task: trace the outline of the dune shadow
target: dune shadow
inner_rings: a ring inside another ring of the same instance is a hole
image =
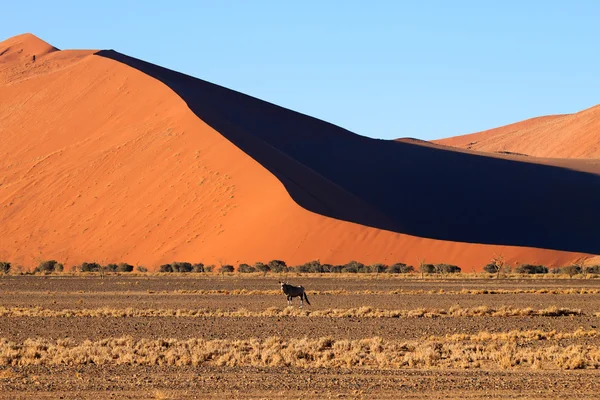
[[[306,209],[326,216],[395,232],[436,239],[475,243],[511,245],[600,254],[600,244],[595,231],[600,225],[600,176],[562,168],[461,152],[416,143],[380,140],[360,136],[334,125],[196,78],[160,67],[110,50],[103,50],[96,54],[128,65],[164,83],[182,98],[197,116],[275,175],[285,186],[294,201]]]

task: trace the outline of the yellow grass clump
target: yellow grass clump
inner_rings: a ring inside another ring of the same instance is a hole
[[[60,318],[83,317],[119,317],[177,317],[192,318],[215,317],[315,317],[344,318],[352,317],[371,318],[418,318],[455,317],[480,317],[485,316],[494,317],[533,316],[559,316],[584,315],[580,309],[574,309],[551,307],[544,309],[522,308],[514,308],[509,306],[491,307],[486,305],[472,308],[464,308],[456,305],[446,309],[421,308],[410,310],[402,310],[382,309],[365,306],[359,308],[339,309],[318,309],[313,311],[291,307],[282,308],[271,307],[263,311],[250,311],[246,309],[229,310],[213,309],[146,309],[128,308],[122,309],[108,308],[86,309],[66,309],[58,310],[39,307],[0,307],[0,317],[55,317]]]
[[[59,365],[72,366],[90,364],[100,365],[197,366],[204,364],[232,367],[242,366],[315,368],[412,369],[454,369],[459,368],[494,369],[596,369],[600,367],[600,350],[599,346],[573,345],[562,347],[554,344],[532,347],[528,347],[516,342],[489,341],[480,343],[474,342],[414,341],[410,342],[386,341],[378,337],[353,340],[337,340],[329,337],[290,339],[271,337],[263,340],[254,338],[241,340],[167,339],[134,339],[130,337],[124,337],[90,341],[77,342],[67,339],[28,339],[20,343],[0,338],[0,366]]]

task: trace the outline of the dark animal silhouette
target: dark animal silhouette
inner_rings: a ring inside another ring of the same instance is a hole
[[[300,297],[300,307],[303,308],[303,301],[305,300],[308,305],[311,305],[305,292],[304,287],[300,286],[294,286],[283,282],[279,282],[281,286],[282,291],[287,297],[288,305],[292,305],[292,301],[293,297]]]

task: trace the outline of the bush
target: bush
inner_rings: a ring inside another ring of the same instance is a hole
[[[344,267],[345,266],[339,265],[338,265],[331,266],[330,271],[330,272],[335,273],[341,273]]]
[[[84,262],[78,268],[79,272],[99,272],[101,268],[100,264],[94,262],[90,263]]]
[[[199,263],[195,263],[197,264],[193,264],[192,268],[192,272],[198,273],[202,273],[205,272],[204,265],[205,264]]]
[[[496,264],[491,263],[486,265],[485,265],[483,269],[486,272],[491,273],[493,274],[498,272],[498,268]]]
[[[388,268],[386,272],[391,273],[410,273],[414,272],[414,267],[410,265],[407,265],[403,263],[395,263]]]
[[[188,262],[176,262],[171,264],[172,271],[174,272],[178,272],[187,273],[192,271],[192,264]]]
[[[280,260],[273,260],[268,263],[268,268],[269,266],[270,270],[276,273],[287,272],[288,268],[285,262]]]
[[[384,264],[378,263],[371,265],[365,269],[371,273],[381,273],[385,272],[388,268],[388,266]]]
[[[256,271],[256,268],[248,264],[242,263],[244,264],[240,264],[238,269],[240,273],[251,273]]]
[[[35,268],[34,272],[38,273],[39,272],[43,273],[50,272],[58,272],[62,271],[62,264],[60,264],[55,260],[46,260],[48,261],[43,261]]]
[[[116,272],[118,267],[118,265],[113,263],[106,265],[104,268],[105,271],[112,272]]]
[[[270,271],[270,267],[267,265],[261,262],[257,262],[254,264],[254,268],[258,271],[259,271],[263,273],[263,275],[267,275],[265,274]]]
[[[303,273],[307,273],[312,272],[311,269],[310,265],[308,263],[304,263],[306,264],[299,265],[293,268],[297,272]]]
[[[212,265],[208,265],[203,268],[206,270],[204,271],[209,273],[213,271],[215,266],[211,264]]]
[[[333,272],[334,266],[330,264],[322,264],[321,266],[321,270],[320,272],[324,273],[328,273]]]
[[[168,273],[173,272],[173,270],[171,264],[164,264],[159,267],[159,272],[164,273]]]
[[[435,267],[436,272],[443,274],[448,273],[459,273],[461,272],[461,268],[455,265],[445,264],[436,264]]]
[[[313,260],[301,265],[295,267],[295,270],[298,272],[317,273],[321,273],[325,271],[324,267],[321,264],[319,260]]]
[[[148,269],[145,267],[140,265],[136,267],[137,272],[144,273],[148,272]]]
[[[227,265],[223,265],[219,268],[219,272],[223,274],[226,273],[230,273],[234,272],[234,267],[231,265],[229,265],[225,264]]]
[[[7,274],[8,274],[11,268],[11,264],[8,262],[0,262],[0,273]]]
[[[420,268],[420,272],[430,274],[432,274],[436,272],[436,268],[435,265],[431,264],[422,264]]]
[[[352,273],[365,272],[365,265],[359,262],[353,260],[343,266],[342,271],[343,272],[348,273]]]
[[[119,263],[115,270],[117,272],[132,272],[134,268],[134,266],[126,263]]]
[[[524,265],[520,265],[515,268],[515,273],[524,274],[547,274],[548,272],[548,268],[542,265],[541,265],[522,264]]]

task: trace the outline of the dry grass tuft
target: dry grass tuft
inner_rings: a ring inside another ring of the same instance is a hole
[[[515,308],[508,306],[495,307],[484,306],[469,308],[465,308],[455,305],[446,310],[438,309],[421,308],[410,310],[398,310],[382,309],[365,306],[359,308],[341,309],[324,309],[311,311],[292,307],[283,308],[271,307],[263,311],[250,311],[242,308],[237,310],[205,309],[139,309],[133,308],[117,309],[109,308],[87,309],[70,309],[56,310],[39,307],[0,307],[0,317],[53,317],[60,318],[83,317],[121,318],[126,317],[177,317],[192,318],[215,317],[318,317],[341,318],[355,317],[370,318],[426,318],[449,317],[478,317],[482,316],[501,317],[524,316],[559,316],[584,315],[580,309],[574,309],[551,307],[545,309],[521,308]]]
[[[384,291],[382,290],[363,290],[351,291],[343,289],[319,291],[320,290],[311,290],[307,291],[308,295],[381,295],[495,295],[502,294],[506,295],[525,294],[542,294],[565,295],[593,295],[600,294],[600,289],[586,288],[542,288],[540,289],[477,289],[447,290],[443,289],[429,290],[415,289],[417,290],[400,289]],[[242,289],[228,290],[224,289],[214,290],[193,290],[179,289],[170,293],[179,294],[216,295],[234,295],[238,296],[255,295],[281,295],[281,290],[250,290]]]
[[[507,332],[491,333],[487,331],[478,332],[477,334],[456,334],[441,336],[430,336],[424,339],[428,341],[451,342],[483,342],[490,341],[513,342],[524,343],[540,341],[560,340],[590,338],[600,337],[600,331],[596,330],[586,330],[579,328],[573,332],[558,332],[554,330],[550,331],[534,330],[520,331],[522,330],[515,330]]]
[[[187,366],[198,366],[204,364],[232,367],[246,366],[269,367],[327,368],[398,369],[448,369],[465,368],[488,369],[600,369],[600,348],[596,346],[572,345],[564,347],[539,339],[541,346],[527,347],[517,341],[458,342],[431,340],[406,342],[386,341],[378,337],[355,340],[337,340],[329,337],[292,339],[273,337],[262,340],[256,339],[235,340],[171,339],[152,340],[123,337],[77,343],[71,340],[29,339],[19,343],[0,338],[0,366],[59,365],[68,365],[72,366],[90,364],[100,365]]]

